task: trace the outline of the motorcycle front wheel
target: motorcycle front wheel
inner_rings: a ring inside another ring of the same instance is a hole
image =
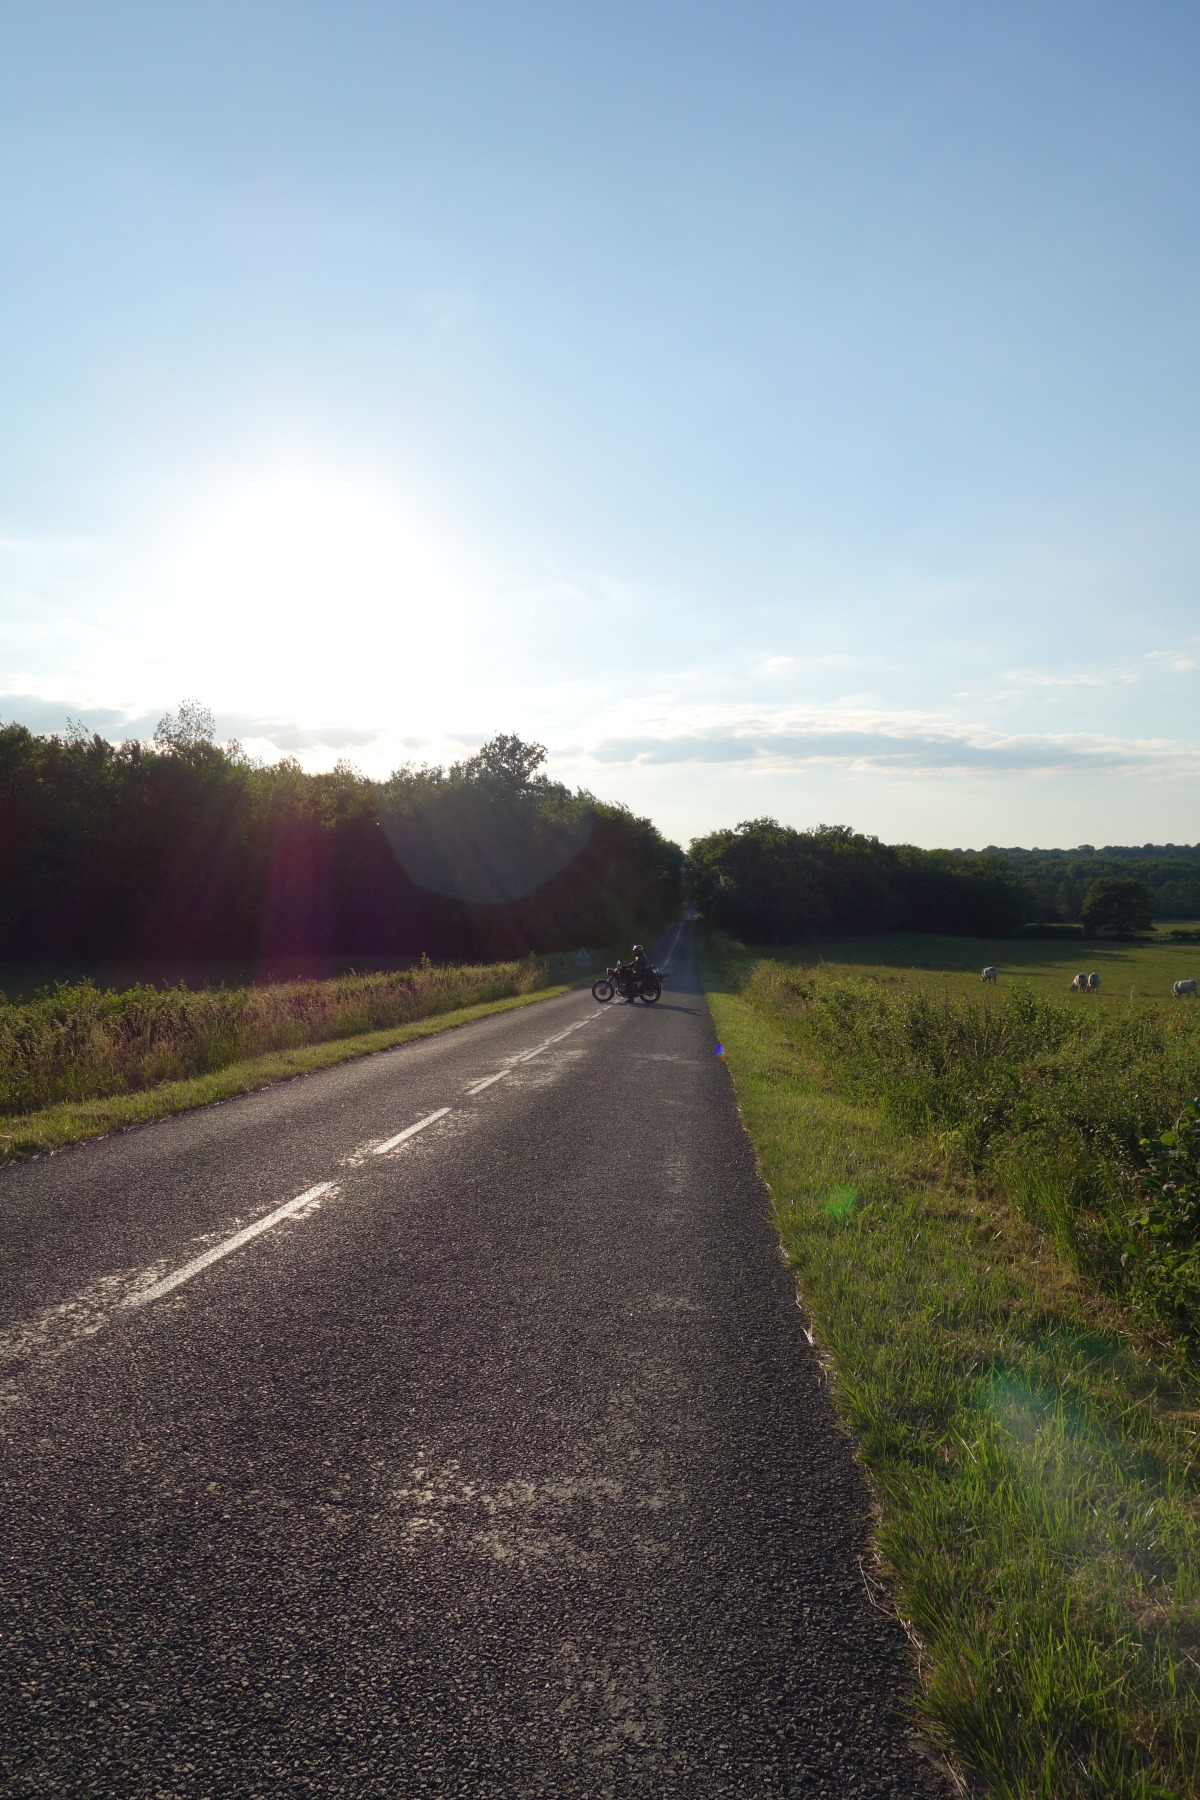
[[[594,983],[591,990],[593,998],[597,1001],[602,1003],[613,999],[614,987],[608,980],[601,978]]]

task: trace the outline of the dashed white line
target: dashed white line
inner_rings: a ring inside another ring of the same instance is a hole
[[[132,1295],[123,1302],[126,1307],[141,1307],[160,1298],[286,1218],[293,1215],[327,1195],[337,1191],[334,1182],[323,1182],[259,1219],[151,1286]]]
[[[125,1297],[116,1310],[143,1307],[163,1297],[287,1218],[297,1216],[340,1190],[333,1181],[325,1181],[314,1186],[213,1246],[183,1266]],[[519,1065],[533,1058],[601,1015],[590,1014],[514,1059],[504,1068],[467,1088],[468,1094],[475,1094],[506,1077]],[[371,1149],[376,1156],[386,1153],[451,1112],[448,1106],[437,1109]],[[103,1319],[89,1317],[88,1333],[100,1329]]]
[[[669,965],[671,957],[673,956],[678,945],[684,923],[688,922],[685,915],[678,928],[670,950],[667,954],[664,960],[665,964]]]
[[[577,1021],[565,1030],[551,1037],[524,1053],[513,1058],[505,1068],[469,1086],[466,1091],[468,1095],[477,1094],[496,1082],[502,1080],[516,1068],[589,1023],[598,1015],[590,1014],[584,1019]]]
[[[442,1107],[409,1126],[384,1142],[374,1147],[373,1154],[381,1155],[391,1150],[451,1111],[450,1107]]]
[[[502,1080],[510,1073],[510,1069],[505,1069],[470,1086],[466,1091],[468,1095],[474,1095],[496,1082]]]

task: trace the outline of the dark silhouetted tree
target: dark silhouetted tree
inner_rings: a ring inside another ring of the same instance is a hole
[[[1123,937],[1152,928],[1156,897],[1154,890],[1148,883],[1134,877],[1102,877],[1093,883],[1083,903],[1082,914],[1083,923],[1089,931],[1112,934]]]

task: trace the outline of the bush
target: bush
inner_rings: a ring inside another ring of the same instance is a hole
[[[1191,1098],[1200,1064],[1200,1009],[1089,1014],[1022,989],[984,998],[959,997],[759,963],[750,978],[762,999],[797,1016],[818,1061],[842,1090],[877,1102],[907,1133],[933,1138],[946,1162],[964,1176],[999,1187],[1086,1272],[1145,1307],[1173,1329],[1200,1338],[1200,1262],[1195,1223],[1200,1202],[1200,1128]]]

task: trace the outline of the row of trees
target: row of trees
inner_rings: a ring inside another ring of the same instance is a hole
[[[620,940],[671,911],[680,897],[682,854],[647,820],[546,779],[543,747],[503,734],[451,768],[407,767],[380,783],[347,766],[311,776],[290,759],[265,768],[215,740],[211,715],[193,702],[163,720],[153,741],[115,744],[83,732],[42,738],[17,725],[0,726],[0,955],[10,958],[213,957],[348,954],[445,959],[489,958]]]
[[[786,942],[821,936],[899,930],[985,937],[1007,936],[1041,915],[1039,893],[1011,855],[890,846],[842,826],[821,826],[803,833],[762,817],[693,841],[689,851],[692,889],[706,917],[741,936],[760,942]],[[1154,888],[1135,875],[1119,874],[1095,878],[1082,896],[1078,911],[1087,932],[1123,937],[1150,928],[1158,904]]]
[[[841,936],[889,929],[981,936],[1007,935],[1033,916],[1033,898],[1027,886],[1003,857],[968,858],[960,852],[888,845],[843,826],[821,826],[803,833],[762,817],[693,841],[689,853],[693,892],[707,919],[738,934],[758,942],[784,942],[827,934]]]
[[[147,956],[235,958],[330,954],[488,958],[622,939],[669,913],[681,896],[683,857],[647,820],[546,778],[543,747],[502,734],[451,768],[408,766],[380,783],[345,765],[311,776],[290,759],[265,768],[215,740],[211,715],[192,702],[162,721],[153,741],[114,744],[81,731],[41,738],[18,725],[0,726],[0,957],[37,959]],[[1200,849],[1171,846],[1160,852],[939,851],[888,845],[838,825],[800,832],[763,817],[696,839],[689,850],[691,891],[710,920],[757,942],[893,929],[995,937],[1067,913],[1092,929],[1122,933],[1147,927],[1169,883],[1200,892]],[[1065,880],[1080,885],[1067,908],[1060,892]],[[1142,872],[1163,878],[1157,891]]]
[[[1068,850],[1052,850],[990,847],[986,852],[963,852],[967,860],[1002,858],[1012,866],[1032,892],[1035,915],[1041,921],[1075,921],[1082,918],[1085,901],[1097,882],[1106,879],[1139,880],[1151,890],[1154,918],[1200,920],[1200,845],[1146,845],[1138,846],[1081,846]]]

